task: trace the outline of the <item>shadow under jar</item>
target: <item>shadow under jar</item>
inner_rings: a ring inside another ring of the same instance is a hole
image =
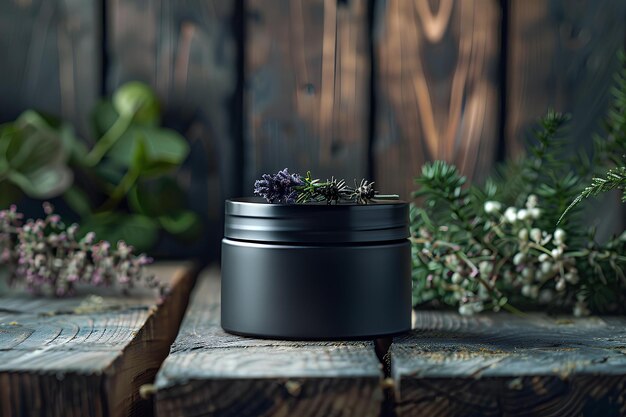
[[[228,332],[248,336],[289,339],[339,339],[372,338],[408,331],[411,325],[411,254],[408,225],[408,204],[400,201],[374,203],[366,205],[348,204],[269,204],[258,198],[240,198],[226,201],[224,238],[222,242],[222,270],[221,325]]]

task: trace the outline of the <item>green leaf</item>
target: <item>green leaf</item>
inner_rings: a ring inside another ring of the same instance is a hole
[[[7,208],[9,205],[17,203],[20,198],[22,197],[22,193],[18,187],[8,181],[0,181],[0,208]]]
[[[160,114],[160,106],[157,98],[154,92],[150,87],[143,83],[134,81],[126,83],[117,89],[113,96],[112,100],[113,106],[119,115],[124,116],[132,117],[136,123],[153,126],[159,124]]]
[[[119,117],[119,115],[113,106],[112,102],[109,100],[101,100],[96,104],[91,116],[91,123],[93,131],[95,137],[100,138],[107,132]]]
[[[151,249],[157,241],[158,237],[158,224],[151,219],[145,216],[137,214],[128,214],[116,212],[104,212],[91,216],[84,220],[81,226],[81,232],[83,235],[90,231],[95,232],[98,240],[106,240],[114,244],[119,240],[123,240],[134,247],[139,251],[145,251]]]
[[[132,126],[128,131],[111,149],[108,154],[109,158],[117,164],[127,167],[132,166],[132,157],[135,153],[135,147],[138,146],[138,141],[143,139],[145,147],[145,162],[141,174],[148,176],[153,176],[165,173],[179,166],[185,159],[189,152],[189,146],[187,142],[181,135],[174,131],[169,129],[140,126]]]
[[[4,151],[0,159],[4,159],[8,178],[30,196],[37,198],[49,198],[60,194],[70,186],[73,180],[73,174],[67,165],[68,153],[59,132],[47,123],[45,119],[35,112],[27,111],[18,118],[7,134],[3,135]]]
[[[113,185],[117,185],[122,179],[126,171],[126,167],[121,167],[109,161],[105,161],[98,164],[94,169],[94,171],[100,178]]]
[[[84,142],[77,137],[73,126],[54,117],[30,110],[23,113],[15,123],[19,125],[30,125],[41,131],[47,131],[52,132],[59,137],[66,154],[71,158],[78,160],[83,159],[87,152]]]
[[[9,172],[8,179],[18,186],[28,195],[35,198],[39,198],[43,199],[53,197],[63,193],[72,183],[73,179],[73,173],[68,169],[64,169],[56,167],[43,167],[26,174],[13,170]]]
[[[71,186],[73,187],[68,188],[63,195],[64,200],[73,211],[83,217],[88,216],[91,211],[91,207],[88,196],[82,190],[75,186]]]
[[[59,136],[68,155],[68,159],[74,163],[80,164],[87,154],[88,152],[84,142],[76,137],[73,127],[67,124],[63,124],[59,130]]]
[[[162,177],[157,179],[141,181],[134,187],[131,190],[128,197],[131,207],[138,212],[150,216],[158,216],[176,213],[185,209],[187,197],[176,181],[176,180],[170,177]]]
[[[148,163],[148,157],[147,152],[146,141],[143,136],[138,136],[134,147],[132,151],[130,167],[137,173],[140,173],[144,170]]]
[[[198,237],[201,232],[201,222],[199,216],[195,213],[189,210],[183,210],[178,212],[158,217],[160,223],[165,230],[171,234],[188,240],[192,240]]]
[[[201,221],[198,215],[192,211],[186,209],[186,195],[173,177],[162,177],[154,180],[142,181],[132,188],[128,196],[128,200],[132,209],[147,216],[157,219],[163,228],[169,233],[188,240],[196,239],[201,231]]]
[[[12,136],[16,134],[16,129],[12,123],[8,123],[0,126],[0,175],[5,175],[9,169],[9,165],[7,153],[8,146],[11,144]]]

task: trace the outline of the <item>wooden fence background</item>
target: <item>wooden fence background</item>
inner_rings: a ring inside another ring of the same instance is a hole
[[[137,79],[153,85],[166,108],[165,124],[185,134],[194,150],[179,175],[190,191],[192,207],[205,216],[210,228],[206,241],[191,252],[206,253],[206,245],[217,247],[223,198],[250,194],[255,177],[286,167],[294,171],[312,170],[318,177],[373,178],[379,189],[409,198],[413,179],[425,161],[440,158],[452,161],[473,178],[481,180],[497,160],[521,151],[524,133],[549,106],[574,113],[575,146],[587,146],[606,106],[612,74],[617,66],[616,53],[625,41],[626,1],[617,0],[193,0],[0,0],[0,122],[12,119],[28,107],[60,115],[74,122],[83,136],[89,139],[88,111],[100,95],[111,93],[120,83]]]

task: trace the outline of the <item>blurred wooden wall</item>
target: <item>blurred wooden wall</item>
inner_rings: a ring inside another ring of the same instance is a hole
[[[14,118],[25,108],[36,108],[62,116],[74,122],[86,140],[91,140],[87,125],[88,110],[100,95],[110,93],[123,82],[138,79],[153,85],[166,107],[165,124],[180,131],[189,139],[193,152],[178,176],[190,191],[192,207],[205,215],[210,228],[205,243],[217,246],[223,198],[251,194],[253,181],[261,174],[286,167],[299,172],[310,170],[319,177],[372,178],[381,190],[409,199],[413,180],[425,161],[441,158],[455,163],[473,179],[483,179],[497,160],[521,152],[524,134],[549,106],[573,113],[576,142],[571,146],[588,146],[606,106],[612,74],[617,66],[615,53],[625,41],[626,1],[620,0],[179,0],[0,0],[0,122]]]

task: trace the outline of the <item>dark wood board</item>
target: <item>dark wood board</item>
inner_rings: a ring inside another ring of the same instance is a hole
[[[517,155],[523,149],[524,139],[530,132],[539,117],[543,115],[549,107],[572,114],[570,133],[574,141],[572,147],[590,147],[593,133],[600,131],[600,122],[605,113],[609,98],[614,73],[619,67],[617,52],[624,47],[626,36],[626,2],[621,1],[565,0],[541,1],[511,0],[509,7],[506,119],[506,137],[509,156]]]
[[[489,171],[494,161],[499,122],[499,80],[501,9],[498,0],[454,1],[450,0],[430,1],[378,0],[376,4],[373,38],[374,46],[375,93],[376,123],[373,142],[375,180],[379,189],[400,194],[406,200],[415,188],[413,178],[420,174],[423,162],[441,158],[457,165],[463,173],[474,179],[482,180]]]
[[[372,342],[296,342],[265,340],[239,337],[225,333],[220,326],[220,293],[219,270],[211,269],[201,274],[179,333],[168,356],[158,374],[156,382],[156,416],[183,416],[214,415],[239,417],[254,416],[378,416],[383,395],[380,389],[382,373]]]
[[[99,94],[101,72],[99,10],[98,2],[74,0],[18,0],[0,2],[0,50],[2,57],[0,68],[0,123],[14,119],[23,111],[30,108],[46,112],[72,122],[82,136],[86,136],[89,132],[87,121],[89,113]]]
[[[251,195],[254,181],[264,173],[275,172],[286,167],[304,175],[310,169],[315,177],[325,179],[333,176],[346,179],[350,183],[367,174],[370,92],[370,53],[368,37],[368,5],[366,0],[339,1],[335,0],[246,0],[246,6],[244,87],[245,124],[244,195]]]
[[[436,415],[441,416],[477,416],[488,415],[527,416],[531,415],[572,416],[584,415],[621,416],[626,412],[626,319],[622,317],[555,318],[540,314],[517,317],[502,313],[465,317],[455,313],[420,311],[415,313],[414,329],[410,334],[395,339],[390,350],[392,373],[396,386],[398,416]]]
[[[207,245],[210,250],[209,256],[215,257],[217,243],[221,235],[221,222],[224,198],[236,196],[240,188],[241,107],[237,100],[239,64],[237,37],[237,0],[179,1],[174,2],[157,0],[115,0],[107,3],[108,62],[107,73],[107,89],[111,92],[125,81],[136,80],[146,82],[155,89],[163,105],[164,125],[181,132],[188,140],[192,149],[187,161],[178,174],[178,179],[187,191],[191,208],[205,218],[204,240],[192,247],[172,246],[160,248],[166,256],[187,257],[191,255],[206,256]]]
[[[138,387],[152,381],[176,334],[193,284],[194,270],[190,265],[177,264],[152,266],[151,271],[163,282],[170,284],[170,293],[162,299],[154,290],[136,289],[127,298],[114,290],[94,290],[66,299],[38,298],[14,292],[0,297],[0,416],[111,416],[144,415],[152,409],[152,403],[140,399]]]

